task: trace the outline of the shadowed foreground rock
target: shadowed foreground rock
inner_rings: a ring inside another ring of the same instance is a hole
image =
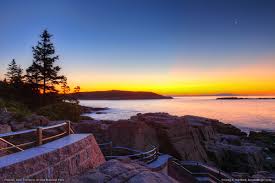
[[[89,171],[79,176],[75,177],[71,180],[71,183],[77,182],[80,183],[102,183],[106,182],[119,183],[125,182],[132,183],[177,183],[177,181],[170,177],[164,174],[160,173],[154,172],[142,165],[134,163],[129,160],[125,160],[121,161],[117,160],[110,160],[97,168]]]

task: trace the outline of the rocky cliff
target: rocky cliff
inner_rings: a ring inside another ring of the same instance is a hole
[[[151,145],[155,145],[159,147],[160,152],[169,154],[181,160],[195,160],[211,164],[230,172],[236,171],[254,173],[258,171],[275,169],[275,145],[274,143],[275,137],[274,133],[262,132],[251,132],[249,137],[239,129],[229,124],[225,124],[214,119],[192,116],[173,116],[166,113],[149,113],[145,114],[139,114],[130,118],[129,120],[109,121],[85,120],[73,124],[75,131],[79,133],[94,133],[98,143],[102,143],[112,141],[114,146],[124,146],[142,150],[151,149]],[[58,122],[48,120],[44,116],[32,115],[22,121],[17,121],[13,114],[9,112],[3,111],[0,114],[0,133],[34,128],[41,126],[53,125]],[[57,134],[49,130],[47,133]],[[33,137],[24,137],[28,139]],[[26,139],[20,139],[23,141]]]
[[[182,160],[196,160],[212,164],[230,172],[236,171],[253,173],[262,170],[271,168],[265,160],[268,156],[262,147],[257,145],[253,142],[239,129],[229,124],[225,124],[217,120],[193,116],[184,116],[180,117],[170,115],[166,113],[149,113],[145,114],[139,114],[130,118],[129,120],[120,120],[115,122],[111,121],[84,121],[75,125],[75,129],[79,132],[92,132],[100,143],[112,140],[114,145],[132,147],[138,149],[146,149],[153,145],[159,146],[160,152],[166,153]]]

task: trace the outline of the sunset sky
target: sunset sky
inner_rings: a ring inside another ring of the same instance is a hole
[[[116,89],[123,90],[150,91],[170,95],[197,95],[226,93],[260,95],[258,94],[275,95],[275,1],[271,0],[136,0],[50,0],[46,1],[38,0],[0,0],[0,78],[3,79],[8,64],[14,58],[25,70],[32,62],[32,46],[36,45],[40,33],[46,28],[52,34],[57,53],[61,57],[58,63],[62,68],[62,74],[66,75],[71,86],[80,85],[82,91],[107,90]]]

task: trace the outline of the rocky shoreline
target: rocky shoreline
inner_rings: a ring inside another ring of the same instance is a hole
[[[120,120],[116,121],[104,120],[82,120],[76,123],[73,123],[73,127],[76,133],[93,133],[98,143],[102,143],[112,141],[113,145],[129,147],[142,150],[146,150],[150,148],[154,145],[159,147],[160,152],[169,154],[180,160],[193,160],[203,162],[217,167],[232,174],[245,175],[259,174],[259,172],[275,172],[275,133],[269,132],[252,132],[248,135],[232,125],[223,123],[218,120],[194,116],[175,116],[164,113],[147,113],[134,115],[128,120]],[[48,126],[61,122],[59,121],[50,121],[45,117],[34,114],[20,122],[13,118],[11,112],[2,111],[0,114],[0,133],[4,133],[12,131],[16,131],[33,128],[40,126]],[[100,111],[105,109],[83,107],[83,112]]]
[[[150,145],[155,145],[159,147],[160,152],[169,154],[181,160],[193,160],[203,162],[218,167],[225,171],[232,173],[236,172],[240,173],[255,174],[262,171],[269,171],[271,172],[275,170],[275,134],[270,132],[252,132],[248,135],[232,125],[222,123],[217,120],[194,116],[184,116],[180,117],[170,115],[166,113],[149,113],[145,114],[139,114],[128,120],[109,121],[87,120],[82,121],[74,125],[75,130],[80,133],[93,133],[100,144],[108,141],[112,141],[114,145],[123,146],[146,150],[150,148]]]

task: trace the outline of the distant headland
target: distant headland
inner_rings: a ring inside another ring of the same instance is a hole
[[[102,91],[84,92],[80,92],[72,94],[75,98],[82,100],[135,100],[154,99],[173,99],[173,97],[167,96],[165,96],[151,92],[147,92],[135,91],[137,92],[131,91],[111,90],[109,91]]]
[[[254,99],[259,100],[268,100],[273,99],[274,101],[275,98],[273,97],[256,97],[252,98],[251,96],[251,98],[245,97],[220,97],[215,99],[220,100],[253,100],[251,99],[256,100]]]

